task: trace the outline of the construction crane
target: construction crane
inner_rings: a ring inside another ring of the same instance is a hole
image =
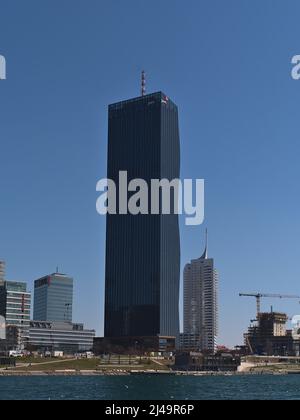
[[[239,296],[242,297],[252,297],[256,298],[257,306],[257,317],[261,312],[261,299],[264,298],[270,298],[289,299],[300,299],[300,296],[294,295],[287,295],[273,294],[253,293],[240,293]]]

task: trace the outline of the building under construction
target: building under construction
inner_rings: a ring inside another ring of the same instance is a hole
[[[282,313],[270,312],[272,313],[259,313],[257,316],[256,324],[250,327],[248,331],[245,335],[245,343],[248,348],[250,354],[272,356],[291,356],[295,355],[295,343],[292,336],[292,332],[287,330],[286,326],[287,324],[288,318],[286,314]]]

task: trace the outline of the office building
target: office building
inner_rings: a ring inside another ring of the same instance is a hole
[[[5,263],[4,261],[0,261],[0,284],[4,282],[5,278]]]
[[[200,350],[212,353],[215,353],[217,347],[218,325],[218,276],[214,266],[214,260],[208,257],[207,242],[206,249],[202,256],[198,259],[192,260],[191,263],[187,264],[184,270],[184,334],[191,342],[191,337],[195,335],[195,342],[197,342],[197,348],[194,350],[199,350],[198,345],[198,338],[201,337],[201,346]]]
[[[4,317],[0,315],[0,340],[5,340],[6,338],[6,321]]]
[[[95,334],[95,330],[85,330],[83,324],[73,324],[70,322],[45,322],[31,321],[29,331],[29,337],[27,345],[27,349],[31,351],[51,352],[60,351],[69,354],[74,354],[80,352],[92,351]]]
[[[0,286],[0,315],[5,318],[7,327],[13,327],[17,331],[16,336],[20,337],[16,345],[21,348],[27,338],[28,338],[30,321],[31,305],[31,293],[27,291],[27,287],[26,283],[9,281],[4,281]]]
[[[160,208],[157,215],[145,214],[134,215],[128,214],[107,215],[106,254],[105,329],[105,337],[179,337],[179,298],[180,276],[180,244],[178,214],[171,208],[171,215],[163,215]],[[162,92],[146,95],[143,88],[143,96],[108,106],[109,108],[108,178],[114,180],[119,190],[119,171],[127,171],[128,183],[134,179],[142,179],[151,185],[151,179],[178,179],[180,175],[180,148],[178,114],[177,106]],[[151,197],[149,197],[149,209],[151,206]]]
[[[34,290],[34,310],[33,319],[38,321],[59,322],[72,322],[73,314],[73,279],[63,274],[55,273],[56,274],[49,275],[35,281]]]
[[[204,372],[237,372],[238,369],[241,363],[240,357],[233,354],[227,353],[211,355],[203,355],[202,353],[192,352],[177,352],[175,359],[175,368],[176,370],[197,372],[195,371]]]

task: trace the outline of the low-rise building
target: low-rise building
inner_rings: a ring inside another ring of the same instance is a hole
[[[91,351],[93,347],[93,343],[95,336],[95,330],[85,330],[83,324],[75,324],[68,322],[55,322],[31,321],[30,324],[28,341],[26,346],[27,350],[32,351],[50,352],[61,351],[68,354],[74,354],[80,352],[84,352]]]
[[[170,354],[175,352],[176,344],[176,338],[174,337],[161,336],[147,337],[138,337],[129,337],[95,338],[94,342],[94,346],[93,350],[96,355],[107,354],[127,354],[125,355],[132,354],[140,355],[153,353],[154,354]]]
[[[10,351],[20,351],[22,347],[23,349],[24,347],[24,342],[23,331],[20,327],[12,325],[9,325],[5,327],[5,337],[4,339],[0,339],[0,352],[4,352],[7,353]]]
[[[177,352],[175,360],[175,369],[180,370],[186,371],[201,372],[236,372],[241,363],[240,358],[234,355],[225,353],[226,354],[206,355],[196,352]]]

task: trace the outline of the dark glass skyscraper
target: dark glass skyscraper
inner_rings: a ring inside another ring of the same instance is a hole
[[[107,215],[106,260],[105,337],[179,336],[179,298],[180,276],[180,244],[178,214],[138,215]],[[177,106],[164,93],[160,92],[115,104],[109,106],[108,178],[114,180],[118,186],[119,171],[128,171],[128,182],[136,178],[145,180],[150,187],[152,179],[178,179],[180,175],[180,144]],[[149,192],[149,202],[151,207],[151,196]]]

